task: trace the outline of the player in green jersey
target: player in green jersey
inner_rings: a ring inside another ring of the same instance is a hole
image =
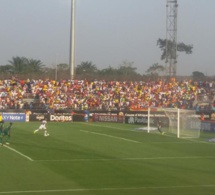
[[[6,135],[6,142],[5,142],[8,146],[10,143],[9,142],[11,133],[10,132],[13,124],[14,123],[10,122],[8,128],[7,126],[4,130],[2,127],[1,134],[1,138],[0,142],[1,140],[1,145],[3,145],[3,139]]]
[[[2,147],[2,140],[3,134],[4,122],[3,122],[1,123],[0,124],[0,144]]]

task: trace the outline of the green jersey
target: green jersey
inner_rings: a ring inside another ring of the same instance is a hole
[[[3,122],[0,126],[0,134],[2,134],[3,130]]]
[[[10,131],[12,127],[12,124],[9,125],[9,126],[2,131],[3,135],[10,135]]]

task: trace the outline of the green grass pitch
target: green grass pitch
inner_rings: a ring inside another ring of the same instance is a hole
[[[39,126],[39,122],[31,122],[27,123],[14,123],[11,134],[11,145],[0,147],[0,194],[21,194],[33,195],[37,194],[44,195],[109,195],[165,195],[169,194],[180,195],[200,195],[205,194],[210,195],[214,194],[215,188],[215,143],[207,141],[211,138],[215,137],[214,133],[201,133],[200,139],[179,139],[175,136],[161,135],[157,132],[153,133],[147,133],[146,131],[136,130],[136,125],[106,123],[85,123],[49,122],[47,126],[50,136],[45,138],[42,131],[35,134],[32,133]]]

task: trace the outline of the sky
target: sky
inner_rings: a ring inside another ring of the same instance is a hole
[[[137,67],[137,72],[141,74],[146,74],[146,70],[155,63],[165,65],[165,62],[160,60],[162,52],[157,45],[157,39],[166,39],[166,0],[76,0],[75,35],[75,65],[78,65],[82,62],[91,62],[99,69],[111,67],[117,68],[125,62],[129,63],[133,63],[133,67]],[[69,63],[70,30],[71,12],[71,0],[0,0],[0,65],[6,65],[14,57],[19,56],[39,60],[47,66],[52,67],[60,63]],[[215,13],[214,9],[215,5],[215,0],[178,0],[177,37],[178,42],[182,42],[193,45],[193,53],[189,55],[179,52],[178,53],[177,75],[191,76],[193,71],[198,71],[203,73],[207,76],[215,76],[215,70],[214,46],[215,42]]]

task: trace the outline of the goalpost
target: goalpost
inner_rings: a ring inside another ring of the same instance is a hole
[[[200,127],[201,125],[199,117],[196,114],[195,110],[191,110],[172,108],[150,108],[149,106],[148,111],[148,121],[147,125],[148,125],[147,129],[148,133],[153,129],[157,128],[158,122],[159,121],[161,122],[162,126],[162,131],[166,133],[172,134],[177,136],[177,138],[199,138],[200,134]]]

